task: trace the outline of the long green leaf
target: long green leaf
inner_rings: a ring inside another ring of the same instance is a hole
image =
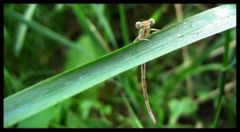
[[[124,47],[97,59],[87,64],[75,68],[52,77],[27,88],[26,89],[4,99],[4,127],[8,127],[34,114],[83,91],[116,75],[161,56],[205,38],[232,28],[236,26],[236,5],[224,5],[203,12],[184,20],[181,22],[152,35],[148,39],[151,41],[142,40]],[[179,31],[179,27],[181,27],[180,33]]]
[[[6,9],[5,11],[4,9],[4,16],[5,14],[11,16],[12,19],[19,21],[27,25],[28,27],[41,34],[44,35],[49,38],[56,41],[57,43],[58,41],[60,45],[61,44],[70,48],[76,49],[77,50],[81,52],[85,52],[87,54],[89,53],[87,52],[83,49],[75,45],[75,43],[70,40],[62,35],[59,34],[40,24],[32,20],[29,20],[23,17],[23,16],[16,12],[10,9]]]
[[[129,38],[129,34],[126,22],[125,11],[123,4],[120,4],[118,5],[120,17],[121,26],[121,30],[123,31],[121,31],[123,36],[124,45],[126,45],[130,42]]]
[[[117,49],[118,48],[117,43],[115,38],[110,24],[108,20],[104,11],[105,11],[105,5],[103,4],[91,4],[91,8],[92,7],[94,12],[95,12],[98,19],[105,32],[107,36],[110,40],[114,49]]]
[[[81,5],[77,5],[75,4],[71,6],[75,15],[76,15],[78,21],[83,30],[91,37],[95,44],[96,48],[100,54],[104,54],[109,51],[110,51],[110,50],[107,44],[95,27],[91,21],[86,17],[82,10],[82,6]]]
[[[19,53],[20,53],[23,46],[26,33],[28,28],[27,25],[26,25],[22,23],[20,23],[17,30],[16,39],[15,47],[14,52],[17,57],[18,57]],[[24,18],[27,20],[31,20],[37,6],[37,4],[29,4],[27,9],[24,15]]]
[[[230,37],[230,32],[227,32],[226,35],[224,47],[224,48],[223,65],[224,69],[220,74],[219,78],[219,82],[218,85],[220,94],[219,94],[217,106],[216,111],[216,113],[213,124],[212,125],[213,128],[216,128],[217,126],[218,120],[219,122],[220,115],[222,104],[223,99],[225,94],[224,91],[224,89],[226,81],[226,75],[227,73],[226,68],[228,65],[229,64],[228,61],[229,45],[231,40]]]
[[[136,114],[130,104],[130,103],[127,98],[125,94],[122,94],[123,98],[124,101],[127,107],[129,112],[132,117],[135,124],[137,128],[143,128],[143,127]]]
[[[154,22],[158,22],[160,19],[161,21],[161,19],[163,15],[163,13],[165,13],[169,7],[169,5],[167,4],[162,4],[161,7],[156,10],[151,16],[151,18],[152,18],[156,21]]]

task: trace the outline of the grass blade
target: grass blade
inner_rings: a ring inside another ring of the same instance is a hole
[[[230,39],[230,33],[228,32],[227,31],[226,35],[224,47],[224,52],[223,65],[224,69],[220,74],[218,88],[219,86],[219,94],[220,92],[217,104],[216,113],[214,121],[212,125],[213,128],[216,128],[217,126],[218,120],[219,122],[220,115],[222,104],[223,98],[225,94],[224,92],[224,88],[226,79],[226,72],[227,74],[226,67],[227,67],[229,63],[228,64],[229,59],[228,61],[229,55],[228,57],[229,49],[229,45],[231,40]]]
[[[8,30],[6,26],[4,24],[4,45],[6,42],[6,45],[8,41],[9,42],[11,38]]]
[[[71,6],[75,15],[76,16],[78,21],[79,21],[80,25],[85,32],[91,37],[95,45],[97,50],[98,50],[99,54],[103,54],[102,55],[110,51],[110,49],[105,41],[100,34],[96,29],[95,27],[90,20],[86,17],[81,8],[81,5],[75,5],[75,4]]]
[[[5,91],[4,95],[5,93],[10,95],[10,94],[18,92],[19,90],[22,86],[21,82],[16,78],[4,67],[4,84],[6,89],[6,93]]]
[[[85,52],[87,54],[89,53],[87,52],[83,49],[75,45],[75,43],[63,36],[57,33],[42,25],[32,20],[28,20],[18,13],[17,13],[12,10],[7,10],[3,12],[6,13],[8,15],[13,16],[10,18],[16,19],[14,20],[20,21],[27,25],[27,26],[31,28],[35,31],[46,36],[47,37],[54,40],[60,44],[61,44],[68,47],[78,50],[81,52]]]
[[[129,111],[130,115],[131,116],[132,116],[134,122],[137,128],[143,128],[143,127],[141,123],[133,109],[130,104],[130,103],[127,98],[125,94],[123,92],[122,97],[123,95],[123,99]]]
[[[120,16],[121,26],[123,36],[124,44],[125,45],[129,44],[130,41],[129,38],[128,28],[127,27],[125,14],[124,7],[122,4],[119,4],[119,12]]]
[[[107,36],[110,40],[112,44],[114,49],[117,49],[118,48],[117,43],[112,30],[110,25],[104,12],[105,10],[105,5],[103,4],[91,4],[91,6],[96,14],[97,17],[100,22],[100,23],[103,27],[105,32],[107,35]]]
[[[18,28],[17,31],[16,40],[14,52],[17,57],[18,57],[20,53],[23,46],[24,41],[27,29],[28,28],[27,25],[26,25],[22,23],[20,23]],[[31,20],[37,6],[37,4],[29,4],[26,11],[24,15],[24,19],[29,20],[27,21]]]
[[[164,14],[167,10],[169,6],[168,4],[162,4],[161,7],[156,10],[151,16],[151,18],[152,18],[156,21],[154,22],[158,22],[160,19],[161,21],[161,19],[163,15],[163,12]]]
[[[232,28],[236,26],[236,5],[224,5],[203,12],[186,19],[181,22],[152,35],[147,38],[151,41],[139,41],[103,56],[87,64],[75,68],[54,76],[27,88],[15,94],[4,99],[4,127],[8,127],[55,104],[81,92],[116,75],[161,56],[205,38]],[[180,36],[178,35],[179,27],[180,25],[186,27],[179,32]]]

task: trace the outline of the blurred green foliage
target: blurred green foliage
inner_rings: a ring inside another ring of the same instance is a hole
[[[146,111],[140,87],[139,70],[135,68],[90,89],[28,118],[11,127],[22,128],[30,128],[34,127],[39,128],[68,128],[91,127],[98,128],[113,127],[117,128],[128,127],[132,128],[151,127],[210,127],[214,120],[218,97],[218,82],[219,74],[222,70],[222,65],[229,66],[225,71],[224,84],[226,92],[222,101],[221,110],[216,127],[236,127],[236,49],[236,28],[197,42],[202,44],[195,44],[188,47],[190,55],[191,64],[188,66],[183,66],[183,58],[180,50],[170,53],[159,59],[155,59],[147,64],[147,76],[149,99],[153,109],[157,116],[158,124],[152,124]],[[177,22],[175,12],[174,5],[170,4],[124,4],[120,5],[100,4],[37,4],[34,10],[30,10],[32,14],[31,18],[35,23],[30,23],[29,27],[18,21],[13,20],[11,15],[6,13],[7,9],[24,15],[31,5],[25,4],[4,4],[4,97],[6,97],[51,76],[61,72],[86,63],[100,56],[125,45],[129,42],[133,41],[138,32],[135,28],[135,22],[152,17],[156,19],[156,24],[154,28],[160,29]],[[192,15],[211,8],[218,5],[204,4],[183,5],[183,12],[185,17]],[[193,90],[194,99],[188,97],[186,78],[192,76]],[[225,43],[229,43],[228,54],[228,62],[222,63],[224,52],[223,48]]]

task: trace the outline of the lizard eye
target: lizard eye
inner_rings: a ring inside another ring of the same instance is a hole
[[[135,27],[136,25],[137,30],[138,29],[142,26],[141,22],[136,22]]]
[[[153,25],[155,24],[155,20],[152,18],[149,19],[149,20],[152,26]]]

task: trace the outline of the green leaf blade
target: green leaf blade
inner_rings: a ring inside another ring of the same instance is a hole
[[[151,41],[139,41],[133,44],[124,47],[118,50],[101,57],[96,60],[84,65],[77,67],[73,69],[52,77],[36,84],[24,90],[4,99],[4,127],[8,127],[34,114],[83,91],[116,75],[139,65],[147,62],[168,53],[185,46],[202,39],[227,30],[236,26],[236,6],[232,5],[224,5],[208,10],[187,19],[178,24],[172,26],[152,35],[148,39]],[[179,31],[179,25],[188,25],[185,29]],[[220,9],[228,12],[224,14],[217,15]],[[191,21],[196,23],[192,23],[195,26],[191,26]],[[177,34],[180,33],[180,36]]]

